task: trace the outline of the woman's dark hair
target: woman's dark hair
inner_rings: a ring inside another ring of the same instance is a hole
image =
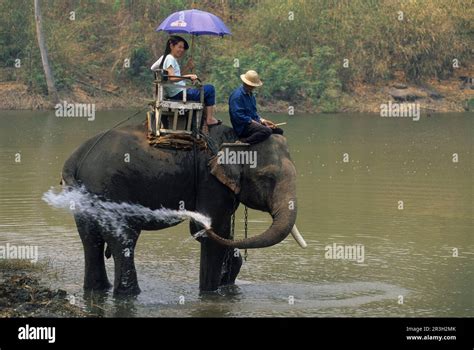
[[[167,41],[165,51],[159,67],[159,69],[162,69],[163,67],[164,62],[167,56],[167,55],[171,53],[171,45],[175,45],[179,43],[179,42],[183,42],[185,50],[189,50],[189,45],[187,41],[183,38],[179,36],[175,35],[174,36],[170,36],[170,37]]]

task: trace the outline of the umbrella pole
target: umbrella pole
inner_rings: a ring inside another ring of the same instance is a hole
[[[193,33],[192,37],[191,46],[191,58],[194,62],[193,58],[194,44],[194,39],[195,35]],[[194,67],[191,67],[191,73],[194,73]]]

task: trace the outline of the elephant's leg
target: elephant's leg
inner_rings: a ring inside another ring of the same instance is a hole
[[[125,228],[121,234],[117,237],[114,237],[107,239],[107,243],[111,246],[112,255],[114,259],[115,272],[114,289],[114,295],[122,295],[126,296],[131,295],[136,295],[140,293],[140,289],[138,283],[136,270],[134,262],[134,254],[135,248],[140,232],[139,230],[130,228]]]
[[[78,215],[75,217],[77,228],[83,244],[85,260],[84,289],[87,291],[101,291],[108,290],[111,286],[108,280],[104,260],[104,240],[102,236],[102,229],[93,219]]]
[[[222,272],[222,266],[227,249],[228,248],[223,247],[217,243],[208,239],[203,239],[201,243],[200,268],[200,274],[199,287],[201,291],[213,291],[217,290],[220,284]]]
[[[230,284],[234,282],[239,272],[241,263],[238,258],[234,258],[232,253],[232,258],[226,259],[233,250],[223,246],[209,239],[201,239],[201,259],[199,275],[199,289],[202,291],[213,291],[223,284]],[[228,237],[230,233],[230,217],[221,218],[213,220],[212,225],[218,232]],[[191,222],[190,227],[192,235],[201,229],[195,223]]]

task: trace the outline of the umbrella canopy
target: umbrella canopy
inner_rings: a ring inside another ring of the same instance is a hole
[[[210,13],[203,11],[193,9],[191,10],[187,10],[176,12],[167,17],[156,29],[156,31],[164,31],[170,34],[181,33],[196,35],[209,35],[222,36],[231,34],[230,30],[229,30],[220,18]]]

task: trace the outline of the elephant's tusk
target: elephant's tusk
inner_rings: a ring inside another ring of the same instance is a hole
[[[307,247],[307,244],[297,228],[296,225],[294,225],[291,231],[291,233],[293,237],[300,246],[303,249]]]

